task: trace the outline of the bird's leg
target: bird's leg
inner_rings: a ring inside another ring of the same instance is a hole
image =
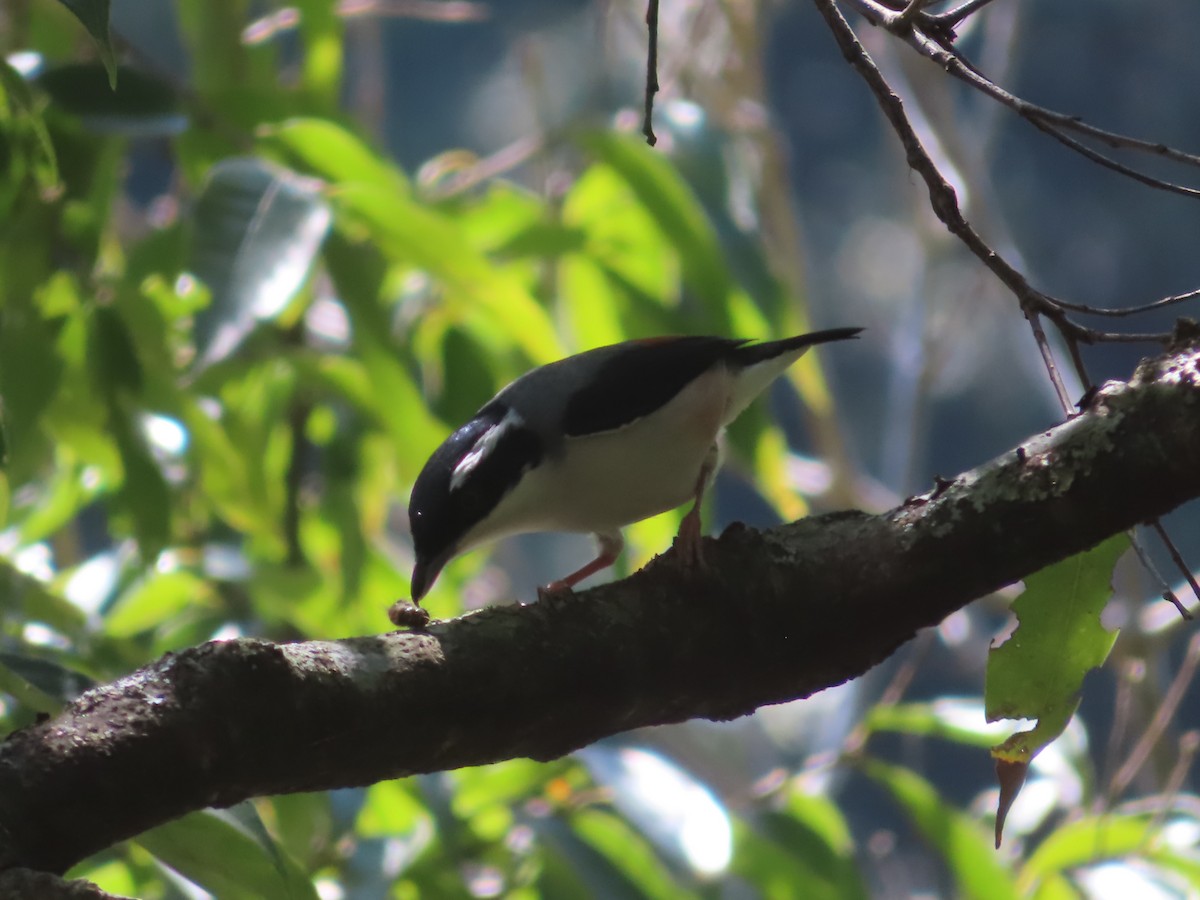
[[[683,519],[673,545],[677,550],[681,564],[687,567],[704,568],[705,564],[702,548],[702,535],[701,508],[704,494],[720,462],[720,448],[715,442],[706,457],[698,475],[694,491],[694,504]]]
[[[589,576],[614,564],[624,546],[624,541],[620,532],[596,533],[599,550],[597,557],[571,574],[538,589],[539,600],[544,600],[553,595],[571,594],[575,585]]]

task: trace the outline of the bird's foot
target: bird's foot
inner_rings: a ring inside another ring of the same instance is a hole
[[[571,582],[565,579],[552,582],[547,585],[538,587],[537,592],[539,602],[547,602],[566,599],[566,598],[574,595],[574,590]]]
[[[699,509],[698,503],[684,518],[673,543],[673,548],[676,552],[679,564],[685,568],[702,571],[708,569],[703,549]]]

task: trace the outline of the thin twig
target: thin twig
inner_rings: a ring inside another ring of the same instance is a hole
[[[1080,342],[1073,334],[1063,332],[1063,337],[1065,342],[1078,378],[1086,393],[1091,390],[1094,386],[1081,355]]]
[[[1195,635],[1189,642],[1185,657],[1174,679],[1164,695],[1163,699],[1142,736],[1112,779],[1108,789],[1109,806],[1128,787],[1141,769],[1173,718],[1200,664],[1200,635]]]
[[[646,138],[648,145],[653,146],[657,143],[652,121],[654,98],[660,87],[657,76],[658,58],[658,34],[659,0],[648,0],[646,23],[648,30],[648,44],[644,102],[644,118],[642,132]]]
[[[1036,342],[1065,415],[1069,417],[1075,413],[1074,405],[1063,381],[1058,371],[1057,364],[1037,313],[1027,309],[1025,315],[1033,332]]]
[[[957,8],[941,14],[931,14],[923,11],[909,19],[902,13],[881,5],[874,0],[846,0],[872,24],[891,30],[924,56],[937,64],[950,74],[1018,113],[1035,124],[1054,126],[1063,131],[1072,131],[1097,140],[1114,149],[1130,149],[1200,169],[1200,154],[1189,153],[1156,141],[1145,140],[1094,126],[1075,116],[1062,113],[1032,103],[1009,92],[988,78],[954,46],[952,26],[987,4],[991,0],[970,0]]]
[[[959,6],[947,11],[937,14],[926,14],[928,21],[936,23],[945,27],[953,27],[988,4],[993,0],[968,0]]]
[[[1115,149],[1122,148],[1148,153],[1161,158],[1195,167],[1200,167],[1200,156],[1171,148],[1161,143],[1143,140],[1092,126],[1075,117],[1041,107],[1011,93],[986,77],[949,42],[923,32],[916,24],[898,35],[922,55],[939,65],[944,71],[1009,108],[1038,128],[1098,164],[1111,169],[1155,188],[1190,196],[1200,196],[1200,190],[1148,176],[1093,150],[1063,132],[1073,131],[1096,139]],[[857,4],[868,0],[851,0]]]
[[[490,155],[476,160],[471,165],[451,171],[439,157],[423,165],[419,171],[418,179],[424,199],[443,200],[460,194],[516,168],[525,163],[557,140],[558,136],[539,134],[534,134],[521,137]]]
[[[1062,129],[1045,121],[1041,116],[1027,114],[1023,116],[1037,128],[1086,158],[1102,167],[1121,174],[1149,187],[1189,197],[1200,197],[1200,189],[1190,187],[1148,175],[1115,160],[1087,146],[1080,141],[1064,133]]]
[[[1157,533],[1175,564],[1187,581],[1197,601],[1200,602],[1200,584],[1170,537],[1159,519],[1154,519],[1148,524]]]
[[[1062,328],[1068,329],[1078,336],[1083,342],[1091,344],[1102,343],[1147,343],[1168,344],[1172,338],[1171,332],[1128,333],[1108,332],[1087,328],[1064,318],[1062,319],[1054,318],[1055,324]],[[1059,301],[1051,297],[1043,296],[1043,302],[1052,305],[1057,305]]]
[[[833,0],[813,0],[829,26],[845,58],[865,80],[904,147],[909,165],[926,183],[932,209],[948,230],[962,241],[1000,280],[1016,297],[1028,321],[1065,414],[1070,415],[1074,408],[1062,379],[1037,314],[1045,314],[1059,325],[1066,317],[1046,296],[1031,287],[1025,277],[986,242],[962,215],[954,189],[945,179],[922,145],[904,109],[903,105],[863,46]],[[1081,339],[1087,341],[1092,336],[1081,326],[1074,326]]]
[[[1179,755],[1167,778],[1163,791],[1164,803],[1155,813],[1148,834],[1157,834],[1168,813],[1172,810],[1187,776],[1191,770],[1200,746],[1200,731],[1193,729],[1181,735],[1178,742]]]
[[[1102,308],[1081,304],[1070,303],[1062,300],[1056,300],[1057,305],[1063,309],[1090,315],[1110,317],[1124,317],[1136,315],[1177,304],[1200,296],[1200,288],[1186,293],[1166,297],[1140,306],[1117,308]]]
[[[1144,569],[1158,584],[1162,599],[1172,604],[1185,620],[1191,620],[1192,616],[1171,588],[1150,557],[1135,529],[1130,529],[1127,533],[1133,549]]]

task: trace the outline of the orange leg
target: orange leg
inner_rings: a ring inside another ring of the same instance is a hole
[[[720,456],[719,449],[715,443],[706,458],[696,481],[693,506],[683,518],[673,545],[677,550],[681,564],[688,567],[704,568],[705,564],[703,555],[702,540],[701,508],[704,494],[716,470]]]
[[[600,552],[596,558],[574,572],[543,587],[538,590],[539,599],[545,599],[551,595],[571,594],[575,585],[584,579],[614,564],[624,546],[623,538],[618,531],[608,534],[596,534]]]

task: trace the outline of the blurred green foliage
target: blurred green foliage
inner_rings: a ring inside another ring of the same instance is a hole
[[[8,46],[0,70],[0,653],[0,732],[23,727],[95,682],[115,678],[173,649],[239,633],[276,639],[329,638],[386,630],[385,608],[406,593],[411,556],[397,519],[411,481],[447,431],[516,374],[572,351],[637,335],[684,331],[762,337],[804,328],[804,304],[768,276],[751,292],[735,274],[709,216],[670,160],[629,134],[585,129],[569,137],[576,165],[562,194],[552,198],[499,178],[456,191],[418,183],[387,159],[338,108],[343,66],[342,22],[326,0],[299,2],[299,41],[286,80],[277,44],[243,41],[245,4],[178,0],[179,27],[194,64],[187,85],[114,63],[104,1],[68,3],[98,43],[103,66],[76,61],[75,22],[51,1],[13,7],[30,45]],[[815,772],[782,772],[732,811],[680,765],[608,749],[622,777],[601,777],[598,757],[537,764],[523,760],[333,794],[268,797],[225,812],[198,812],[89,859],[72,873],[135,897],[183,897],[182,878],[218,897],[864,897],[881,889],[867,848]],[[923,837],[958,896],[1076,896],[1074,876],[1100,861],[1130,856],[1200,890],[1194,855],[1170,842],[1162,824],[1138,811],[1070,822],[1047,816],[1030,845],[995,856],[976,820],[914,771],[870,757],[861,747],[873,733],[953,741],[978,750],[995,741],[976,703],[970,725],[936,705],[879,706],[860,723],[857,748],[839,767],[879,785]],[[805,511],[787,476],[789,449],[760,413],[734,430],[735,458],[784,517]],[[707,799],[695,844],[678,848],[653,827],[674,813],[644,805],[636,782],[647,765],[666,766],[685,797]],[[151,205],[138,205],[125,178],[132,152],[150,142],[171,159],[171,183]],[[428,600],[434,616],[453,615],[484,560],[478,552],[449,568]],[[678,521],[670,515],[632,528],[633,566],[666,545]],[[812,360],[798,368],[793,386],[812,409],[828,414],[829,400]],[[16,51],[40,53],[39,70],[17,68]],[[757,273],[773,269],[761,249]]]

